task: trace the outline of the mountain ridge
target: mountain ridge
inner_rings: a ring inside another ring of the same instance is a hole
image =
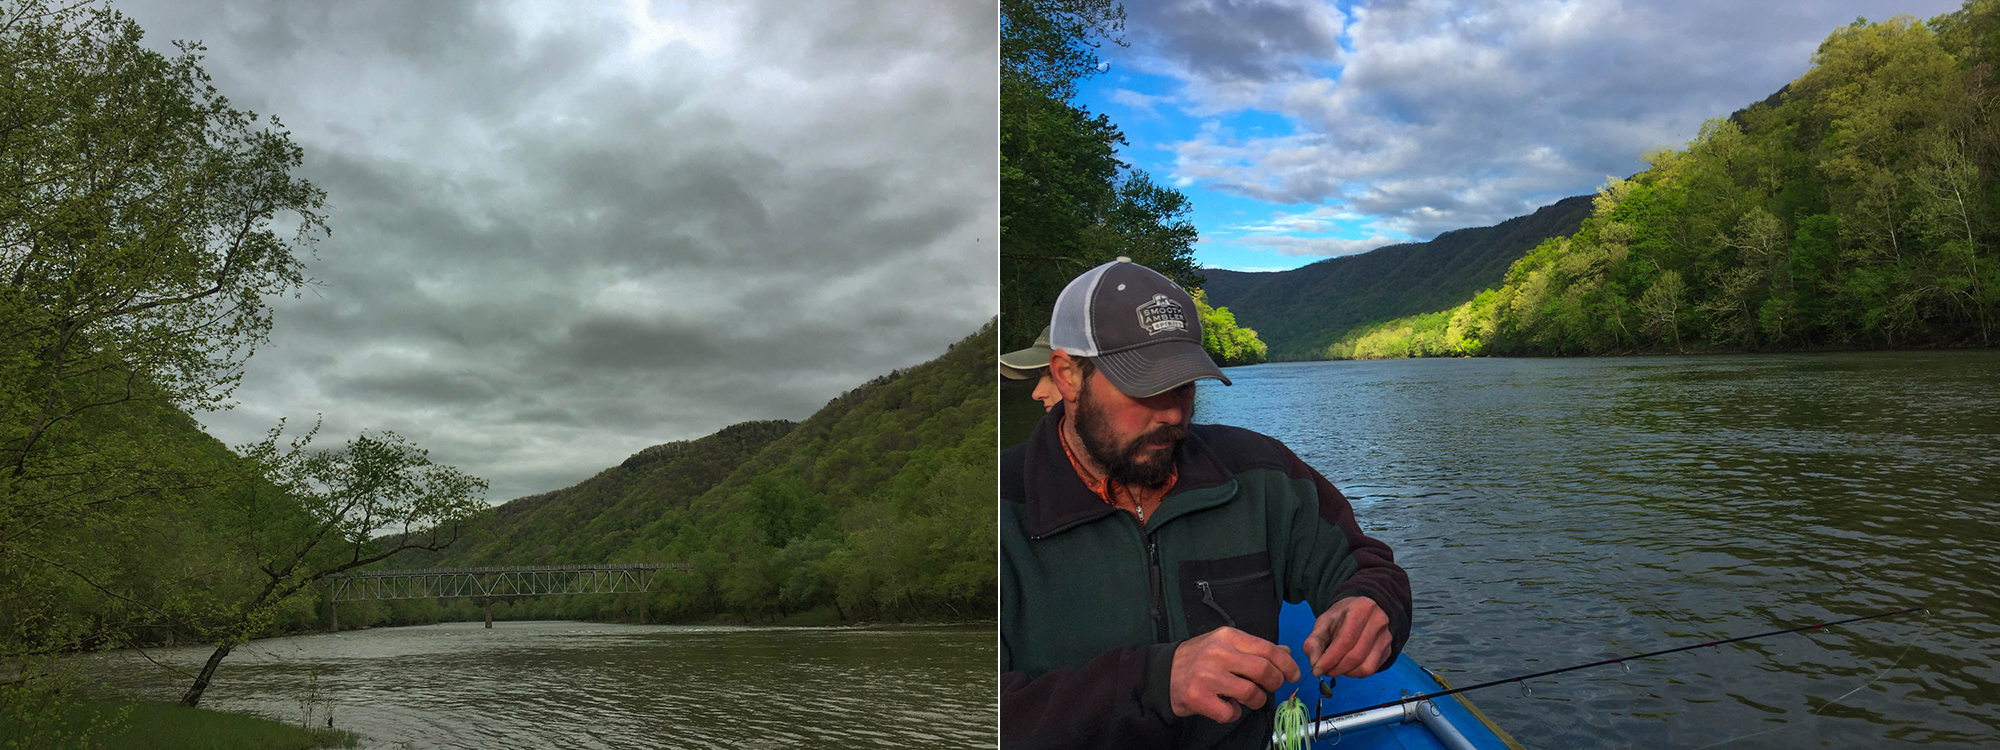
[[[476,534],[441,552],[405,555],[391,568],[632,562],[688,562],[694,569],[658,579],[652,594],[549,597],[496,605],[501,616],[696,622],[722,615],[748,620],[782,618],[819,622],[871,619],[925,619],[989,610],[996,580],[990,495],[996,471],[997,394],[991,370],[998,329],[991,322],[934,360],[881,375],[828,401],[819,411],[799,422],[760,420],[731,425],[701,438],[650,446],[574,485],[501,503]],[[435,617],[466,617],[468,604],[447,604],[432,609]]]
[[[1391,245],[1359,254],[1326,259],[1289,271],[1255,272],[1203,269],[1208,282],[1203,286],[1212,305],[1230,307],[1240,325],[1253,329],[1270,348],[1271,360],[1314,359],[1349,330],[1378,321],[1449,307],[1502,282],[1510,266],[1543,240],[1576,232],[1591,210],[1591,194],[1564,198],[1530,213],[1489,226],[1449,230],[1426,242]]]

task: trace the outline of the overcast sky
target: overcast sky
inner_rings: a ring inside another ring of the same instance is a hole
[[[1504,2],[1320,2],[1316,0],[1161,0],[1126,3],[1128,48],[1104,47],[1110,69],[1082,87],[1081,101],[1121,125],[1130,141],[1123,158],[1191,195],[1202,239],[1196,257],[1209,267],[1273,271],[1399,242],[1429,239],[1448,229],[1490,225],[1644,169],[1640,155],[1658,146],[1683,147],[1706,121],[1763,99],[1806,71],[1816,46],[1834,29],[1861,16],[1878,21],[1903,12],[1926,18],[1960,7],[1953,0],[1823,0],[1749,3],[1732,0],[1523,0]]]
[[[932,359],[997,313],[997,14],[990,0],[847,2],[528,3],[141,1],[116,2],[147,31],[147,44],[166,50],[172,39],[203,40],[214,84],[237,106],[280,117],[306,152],[303,174],[329,193],[331,233],[308,268],[323,286],[277,305],[273,340],[252,358],[234,410],[198,416],[214,435],[233,445],[257,438],[282,417],[307,425],[324,413],[324,439],[336,444],[362,430],[395,430],[432,451],[433,458],[490,480],[493,503],[573,484],[649,445],[699,437],[741,420],[807,417],[835,395],[887,371]]]

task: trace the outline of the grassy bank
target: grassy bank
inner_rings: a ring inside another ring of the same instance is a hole
[[[0,748],[85,747],[106,750],[298,750],[355,747],[359,737],[350,731],[310,729],[254,716],[157,703],[132,703],[94,700],[66,704],[66,709],[52,720],[44,716],[33,726],[19,725],[13,717],[0,717]]]

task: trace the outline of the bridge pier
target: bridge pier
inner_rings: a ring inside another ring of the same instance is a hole
[[[485,629],[490,629],[493,627],[492,604],[491,598],[484,599]]]
[[[338,633],[337,602],[333,594],[332,586],[328,585],[325,589],[326,594],[325,599],[328,617],[328,632],[333,633]]]

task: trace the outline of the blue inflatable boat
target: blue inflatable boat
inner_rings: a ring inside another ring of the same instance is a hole
[[[1350,750],[1521,750],[1521,746],[1480,712],[1460,694],[1318,722],[1312,748]],[[1452,687],[1404,654],[1387,670],[1366,678],[1336,678],[1332,697],[1322,701],[1323,717],[1333,717],[1357,709],[1398,700],[1406,696],[1446,690]],[[1299,662],[1303,681],[1282,686],[1274,695],[1281,702],[1296,693],[1306,706],[1309,719],[1321,692],[1305,661],[1303,643],[1315,620],[1310,608],[1302,604],[1285,604],[1280,615],[1280,642],[1288,646]]]

